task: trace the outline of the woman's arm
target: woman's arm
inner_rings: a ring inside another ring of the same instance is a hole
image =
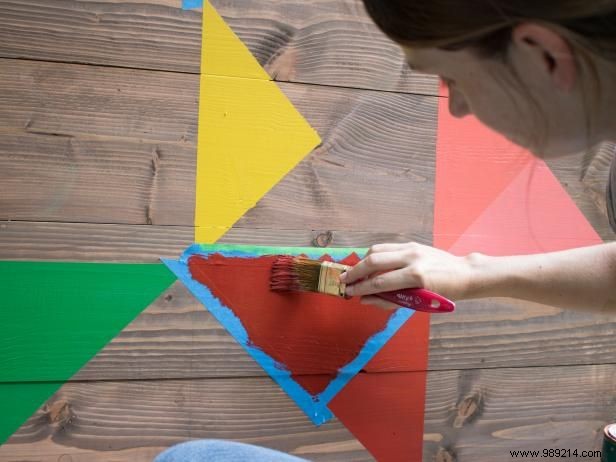
[[[493,257],[475,254],[468,257],[472,275],[466,296],[472,298],[502,296],[534,301],[555,306],[600,312],[612,312],[616,315],[616,243],[606,244],[538,255]]]
[[[599,312],[616,312],[616,243],[612,243],[551,253],[521,256],[492,257],[476,253],[463,257],[458,257],[438,249],[413,243],[407,244],[383,244],[372,247],[367,257],[346,273],[344,281],[349,284],[347,294],[367,296],[375,293],[411,287],[423,287],[455,300],[491,297],[508,297],[528,300],[560,307]]]

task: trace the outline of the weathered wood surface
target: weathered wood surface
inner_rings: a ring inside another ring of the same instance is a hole
[[[68,383],[0,449],[0,461],[61,460],[65,456],[74,460],[146,460],[163,447],[192,438],[219,438],[240,440],[280,449],[313,460],[357,461],[371,459],[337,421],[331,422],[318,429],[312,426],[285,394],[267,378],[99,382]],[[562,448],[592,450],[600,448],[602,426],[616,415],[616,365],[595,366],[514,368],[462,371],[454,370],[428,373],[423,461],[444,460],[491,462],[511,459],[509,450],[541,450],[545,448]]]
[[[155,261],[159,256],[176,257],[192,240],[201,14],[179,10],[180,0],[0,0],[0,59],[0,81],[0,258],[105,261]],[[218,9],[271,75],[280,81],[316,84],[281,83],[280,87],[319,132],[325,142],[236,225],[222,242],[288,245],[364,246],[383,241],[431,241],[437,99],[402,93],[436,94],[436,79],[407,72],[399,50],[370,25],[357,0],[280,1],[276,0],[213,0]],[[282,449],[314,460],[359,461],[372,459],[339,422],[317,430],[178,282],[84,368],[0,450],[0,461],[150,460],[163,447],[189,438],[214,437],[237,439]],[[612,365],[614,320],[507,300],[462,302],[454,316],[432,318],[424,461],[510,461],[508,450],[559,447],[583,450],[598,448],[601,427],[615,417],[616,368]],[[571,158],[548,162],[554,172],[603,239],[613,239],[604,216],[603,189],[613,148],[605,145],[593,161]],[[370,88],[382,92],[338,87]]]
[[[135,57],[165,61],[167,47],[181,42],[168,35],[178,34],[193,41],[192,58],[177,52],[187,50],[185,39],[173,54],[178,61],[198,63],[198,24],[201,20],[197,12],[184,12],[178,9],[179,0],[152,0],[147,3],[113,0],[98,2],[57,0],[51,3],[39,1],[21,2],[0,1],[4,28],[0,28],[0,34],[7,34],[6,40],[0,40],[0,56],[11,56],[11,50],[23,53],[25,48],[38,55],[32,58],[49,60],[53,59],[53,51],[63,53],[68,61],[75,61],[78,51],[84,49],[102,59],[124,57],[124,63],[101,63],[137,67],[134,63]],[[265,9],[262,0],[244,3],[240,6],[234,2],[219,0],[216,5],[229,20],[238,22],[234,27],[263,62],[268,52],[258,52],[256,43],[270,45],[277,41],[260,38],[253,28],[261,29],[261,34],[274,30],[274,23],[280,25],[284,20],[305,22],[318,21],[335,24],[334,17],[347,24],[353,23],[352,31],[362,29],[362,39],[369,38],[368,45],[362,46],[364,42],[350,41],[355,52],[367,50],[376,56],[397,54],[396,47],[381,43],[362,28],[370,27],[359,1],[351,0],[344,2],[320,1],[313,4],[314,8],[301,8],[300,5],[274,2]],[[106,121],[106,128],[118,136],[125,132],[137,133],[142,129],[144,138],[148,138],[147,132],[154,133],[157,143],[168,138],[194,142],[196,127],[194,113],[196,106],[196,84],[189,85],[179,77],[174,86],[165,88],[165,97],[152,103],[152,96],[163,88],[156,84],[157,77],[149,77],[146,82],[154,82],[149,97],[136,111],[137,119],[133,120],[135,114],[111,114],[115,121]],[[585,183],[579,182],[577,162],[565,164],[560,160],[551,163],[559,178],[604,239],[610,239],[613,234],[607,227],[602,204],[603,182],[595,179],[605,177],[607,167],[604,162],[595,163],[600,169],[592,180],[585,177]],[[144,216],[145,220],[171,219],[175,211],[189,210],[190,200],[178,200],[178,204],[144,204],[139,201],[147,191],[143,190],[131,199],[127,205],[133,207],[132,218]],[[335,30],[319,33],[320,39],[309,42],[354,57],[345,61],[339,55],[334,58],[336,66],[328,66],[334,70],[341,69],[340,63],[350,62],[354,66],[362,65],[361,59],[338,45],[325,43],[337,34]],[[94,79],[91,86],[77,78],[76,83],[61,95],[55,94],[73,101],[86,98],[87,90],[107,87]],[[53,121],[36,118],[20,121],[32,132],[67,134],[54,129]],[[158,118],[158,124],[152,120],[154,114],[164,112],[166,107],[183,108],[180,120],[188,107],[192,113],[189,125],[177,123],[178,114],[174,110],[172,118]],[[53,84],[54,73],[45,68],[19,82],[26,87],[37,86],[49,78]],[[393,75],[391,66],[380,65],[370,56],[364,64],[371,72],[382,71],[386,75]],[[68,136],[64,143],[58,142],[51,152],[70,154],[71,144],[77,142]],[[125,79],[113,77],[114,83],[141,82],[145,74],[132,74]],[[112,94],[95,95],[90,101],[98,99],[92,108],[95,112]],[[82,121],[81,130],[93,119],[90,113],[86,118],[73,113],[67,115]],[[53,108],[53,101],[48,101],[39,94],[29,95],[38,98],[37,110],[49,103]],[[325,61],[321,49],[318,60],[310,60],[309,69],[313,70]],[[170,98],[185,97],[188,92],[192,102],[180,101],[170,107]],[[156,54],[132,47],[143,46],[156,46]],[[153,146],[132,146],[128,149],[142,153]],[[13,94],[23,99],[23,93],[8,88],[5,94]],[[177,66],[150,66],[177,72]],[[345,82],[358,72],[344,72]],[[101,47],[100,39],[109,41],[113,46]],[[152,209],[158,205],[157,216],[151,216]],[[76,77],[69,74],[62,76],[70,81]],[[12,75],[19,75],[18,69],[11,68]],[[56,19],[51,25],[48,20],[51,14]],[[85,57],[83,62],[100,62]],[[187,21],[192,25],[186,29],[182,21]],[[5,61],[0,68],[10,68]],[[141,97],[149,96],[146,88]],[[48,34],[55,34],[53,40],[49,40]],[[170,79],[163,79],[167,85],[172,83]],[[146,24],[149,20],[157,24]],[[136,20],[141,27],[135,27]],[[383,89],[379,84],[373,87]],[[56,123],[55,128],[63,126]]]
[[[231,439],[269,446],[282,450],[303,452],[317,460],[331,460],[338,455],[345,460],[371,460],[363,448],[341,423],[333,422],[318,428],[313,425],[286,394],[268,378],[243,379],[160,381],[95,382],[67,384],[0,449],[0,460],[14,460],[27,455],[61,456],[65,455],[87,458],[97,454],[101,461],[110,456],[115,460],[134,460],[134,449],[139,449],[138,456],[143,460],[167,446],[193,438]]]
[[[0,220],[21,220],[180,225],[189,226],[193,224],[195,150],[198,78],[191,75],[21,61],[0,60],[0,174]],[[436,114],[434,101],[428,97],[286,84],[281,87],[323,137],[324,143],[238,223],[237,227],[266,227],[274,223],[284,223],[284,228],[332,228],[342,230],[402,234],[425,234],[431,231]],[[582,181],[582,161],[575,157],[552,160],[549,165],[604,240],[613,238],[605,213],[604,187],[613,150],[605,148],[589,166]]]
[[[0,60],[0,75],[0,117],[3,121],[0,137],[0,219],[113,223],[193,225],[195,150],[198,78],[190,75],[20,61]],[[427,97],[285,84],[281,87],[324,138],[324,143],[238,223],[239,227],[265,227],[273,223],[284,223],[285,228],[333,228],[343,230],[402,234],[431,232],[432,185],[436,116],[434,101]],[[582,183],[580,158],[572,157],[549,161],[555,173],[604,240],[613,237],[605,214],[604,187],[612,150],[603,150],[588,168]]]
[[[602,364],[616,354],[613,340],[616,322],[613,318],[594,316],[506,299],[462,302],[456,312],[446,317],[433,316],[431,321],[429,370],[441,370],[563,365]],[[177,282],[82,369],[76,376],[76,380],[156,378],[223,377],[265,375],[261,369],[187,290],[182,284]],[[408,370],[406,365],[388,361],[388,372]]]
[[[194,227],[184,226],[129,225],[52,222],[0,221],[0,258],[12,260],[52,260],[75,261],[124,262],[157,262],[161,258],[177,258],[194,240]],[[282,246],[319,247],[365,247],[382,242],[417,242],[428,245],[431,243],[431,236],[412,233],[381,233],[327,229],[316,230],[298,229],[267,229],[234,227],[221,238],[220,243]]]
[[[406,66],[401,51],[374,26],[366,15],[360,0],[322,0],[306,3],[301,0],[286,1],[272,0],[217,0],[212,2],[234,31],[275,80],[437,95],[437,81],[433,77],[411,73]],[[184,11],[179,8],[181,0],[78,1],[74,0],[1,0],[0,57],[94,64],[190,73],[196,74],[200,71],[201,13],[197,11]]]
[[[171,225],[192,226],[194,213],[194,185],[198,76],[172,73],[61,64],[0,60],[0,158],[0,220],[12,220]],[[351,231],[390,233],[431,233],[437,107],[432,97],[284,83],[283,90],[323,138],[323,144],[278,185],[238,223],[239,227],[302,229],[330,228]]]
[[[461,302],[456,313],[446,316],[433,316],[430,340],[429,370],[438,370],[570,365],[601,364],[616,354],[613,338],[616,326],[613,318],[594,316],[509,300],[493,300]],[[266,376],[262,370],[188,291],[181,283],[176,282],[77,373],[71,380],[77,381],[155,379],[179,379]],[[407,363],[393,358],[381,358],[386,372],[409,371]],[[59,379],[55,372],[54,364],[44,364],[36,373],[48,380]],[[74,354],[70,347],[63,353],[68,357]],[[11,351],[21,351],[17,342]]]

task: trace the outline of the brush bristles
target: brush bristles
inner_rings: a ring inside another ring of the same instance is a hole
[[[318,292],[319,278],[322,262],[315,260],[311,260],[304,257],[280,256],[275,261],[272,267],[270,286],[271,290],[276,291],[297,291]]]

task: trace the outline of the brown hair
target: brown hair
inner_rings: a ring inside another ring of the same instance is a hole
[[[616,0],[363,0],[366,10],[380,29],[395,42],[413,48],[438,48],[448,50],[470,49],[482,57],[498,58],[505,61],[515,25],[525,22],[532,22],[553,28],[566,38],[576,53],[576,63],[589,77],[585,83],[586,132],[588,140],[592,139],[593,109],[599,105],[601,84],[593,56],[600,57],[616,64]],[[537,114],[541,114],[540,107],[523,87],[518,75],[512,70],[509,80],[527,95],[527,100],[536,107]],[[540,130],[536,130],[537,144],[543,143]],[[546,124],[546,117],[538,117],[536,123]],[[512,104],[517,105],[516,98],[511,94]]]
[[[564,32],[572,45],[616,61],[616,0],[363,0],[369,14],[380,29],[394,41],[408,46],[421,48],[428,47],[451,49],[473,48],[483,55],[491,56],[504,54],[511,38],[511,30],[520,22],[535,22],[553,26]]]

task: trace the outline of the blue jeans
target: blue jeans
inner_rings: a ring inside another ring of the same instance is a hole
[[[198,440],[184,443],[172,447],[159,454],[154,460],[154,462],[309,462],[304,459],[302,459],[273,450],[241,443],[218,440]]]

